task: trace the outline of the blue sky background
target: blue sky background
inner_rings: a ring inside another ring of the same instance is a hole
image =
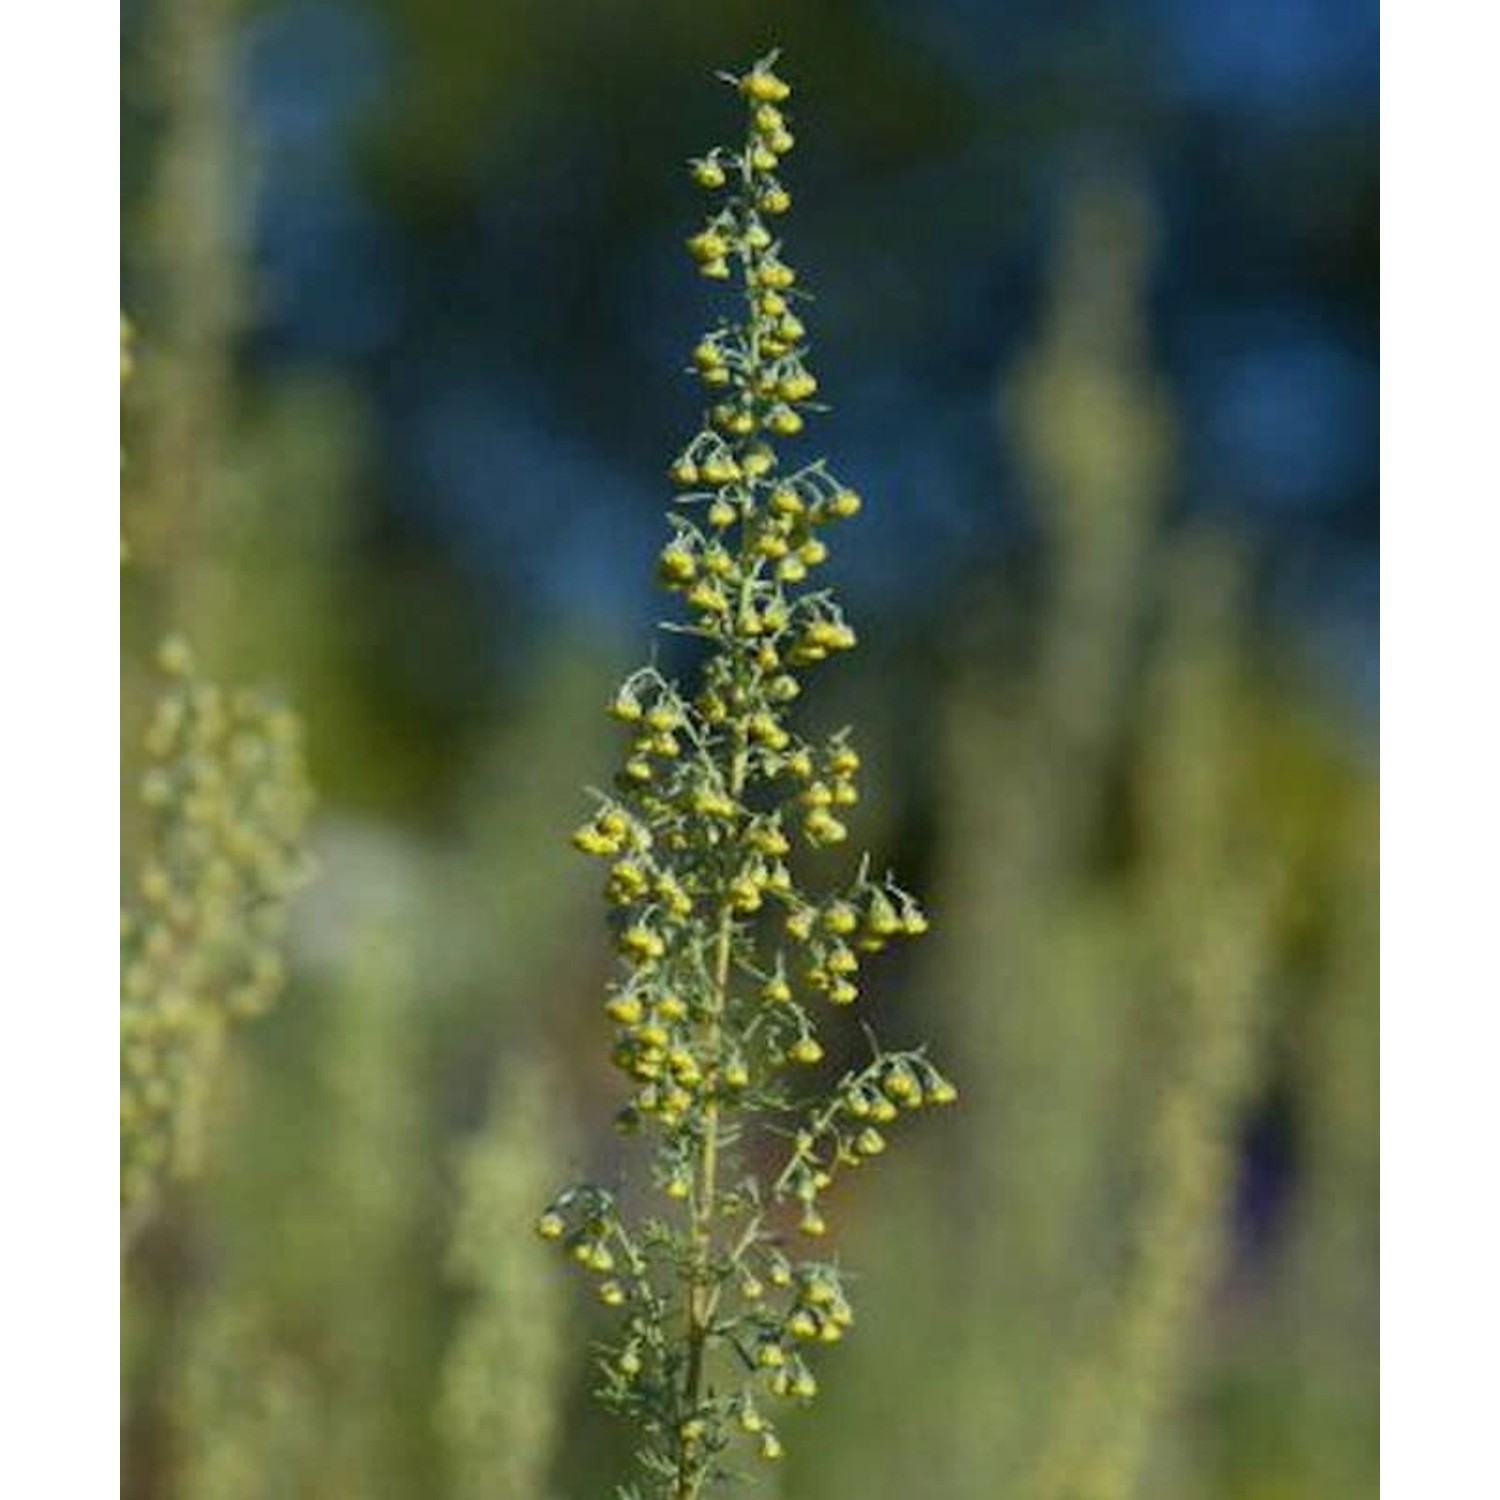
[[[1264,556],[1264,607],[1361,699],[1374,695],[1376,640],[1378,309],[1378,12],[1373,0],[845,0],[837,4],[611,5],[581,0],[292,0],[254,7],[243,28],[244,219],[255,288],[244,361],[257,381],[313,370],[349,383],[368,411],[371,453],[364,496],[374,529],[393,547],[415,536],[475,581],[499,631],[564,615],[613,632],[651,613],[642,559],[659,527],[662,464],[696,423],[696,396],[679,366],[710,306],[678,251],[698,206],[676,163],[735,129],[734,112],[710,75],[779,39],[800,96],[790,247],[819,298],[812,320],[833,411],[817,438],[882,509],[888,525],[859,528],[843,565],[856,604],[899,612],[939,580],[1002,564],[1027,531],[995,411],[996,384],[1034,333],[1063,194],[1082,165],[1122,161],[1145,183],[1159,223],[1150,312],[1152,352],[1177,401],[1186,444],[1177,513],[1214,508],[1248,527]]]

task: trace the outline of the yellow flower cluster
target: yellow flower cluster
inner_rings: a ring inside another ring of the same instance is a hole
[[[773,1189],[778,1196],[792,1196],[801,1206],[800,1230],[816,1238],[827,1232],[818,1204],[819,1196],[832,1185],[839,1168],[855,1168],[886,1150],[886,1141],[877,1126],[891,1124],[902,1112],[952,1104],[959,1098],[956,1087],[919,1051],[880,1054],[861,1072],[845,1076],[824,1107],[796,1135],[792,1152]]]
[[[676,493],[656,574],[682,613],[665,627],[702,644],[701,668],[689,687],[648,666],[625,680],[609,709],[628,737],[616,783],[573,837],[580,851],[607,862],[605,886],[621,968],[603,1006],[614,1031],[612,1058],[631,1088],[618,1123],[655,1139],[654,1179],[678,1217],[670,1226],[654,1219],[636,1243],[601,1189],[571,1188],[550,1205],[537,1227],[599,1278],[598,1296],[625,1320],[606,1372],[605,1398],[643,1433],[642,1464],[665,1497],[699,1496],[735,1433],[752,1437],[763,1458],[779,1457],[782,1444],[756,1396],[810,1400],[818,1386],[802,1350],[841,1339],[854,1317],[835,1269],[788,1259],[775,1221],[784,1202],[807,1237],[826,1232],[819,1201],[841,1167],[855,1166],[885,1149],[879,1128],[903,1111],[953,1100],[955,1089],[920,1052],[884,1053],[819,1096],[816,1082],[830,1048],[818,1032],[821,1002],[843,1007],[858,999],[861,964],[895,940],[919,937],[929,925],[913,895],[862,866],[852,884],[814,895],[796,872],[801,853],[845,842],[862,762],[846,731],[814,741],[791,719],[809,670],[857,645],[833,592],[815,582],[836,527],[862,511],[861,497],[821,460],[794,461],[788,447],[820,408],[801,308],[807,298],[774,225],[791,203],[780,173],[794,140],[785,106],[791,91],[768,57],[732,81],[748,113],[743,143],[694,160],[690,175],[712,200],[686,249],[710,280],[739,280],[741,305],[696,343],[689,366],[707,393],[702,425],[669,467]],[[768,1147],[789,1137],[796,1145],[780,1176],[762,1183],[751,1169],[753,1139]]]
[[[236,1022],[263,1013],[284,983],[280,952],[286,901],[307,873],[302,837],[310,799],[303,774],[298,721],[294,715],[245,693],[229,694],[195,676],[188,647],[176,638],[161,647],[159,662],[170,680],[146,734],[147,768],[139,792],[148,817],[145,856],[122,917],[122,1201],[128,1210],[143,1201],[160,1177],[191,1169],[199,1142],[201,1108],[224,1032]]]

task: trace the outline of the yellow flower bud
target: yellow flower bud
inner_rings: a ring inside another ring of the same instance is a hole
[[[665,944],[659,935],[650,928],[639,923],[625,929],[620,938],[619,945],[623,953],[630,957],[644,959],[653,959],[661,957],[665,952]]]
[[[649,878],[643,868],[636,861],[627,859],[619,862],[611,869],[609,885],[611,892],[624,901],[633,901],[649,888]]]
[[[784,833],[777,827],[767,824],[762,824],[751,829],[746,836],[748,843],[759,852],[774,857],[783,855],[789,852],[790,844]]]
[[[639,1021],[644,1013],[644,1006],[639,997],[633,994],[620,994],[610,998],[605,1007],[606,1014],[613,1020],[623,1025],[632,1025]]]
[[[715,230],[710,229],[703,231],[689,239],[686,243],[691,255],[702,264],[722,260],[729,250],[729,242]]]
[[[809,907],[800,907],[789,915],[785,924],[785,929],[789,936],[801,942],[807,941],[811,934],[816,918],[816,911]]]
[[[740,90],[748,100],[757,103],[781,103],[791,94],[790,86],[767,67],[758,66],[740,80]]]
[[[882,1081],[883,1090],[890,1099],[909,1108],[919,1108],[923,1099],[920,1083],[906,1063],[898,1063],[889,1069]]]
[[[829,953],[826,960],[826,967],[831,974],[838,976],[847,976],[858,972],[859,961],[855,953],[849,948],[840,944]]]
[[[841,842],[847,837],[847,827],[824,808],[815,808],[808,815],[804,823],[804,833],[813,844],[833,844]]]
[[[587,824],[574,831],[572,841],[575,847],[585,854],[603,856],[616,852],[618,847],[616,842],[608,838],[593,824]]]
[[[710,614],[724,614],[728,608],[728,602],[716,583],[706,580],[700,580],[687,595],[688,603],[694,608]]]
[[[701,477],[709,483],[717,485],[730,483],[741,476],[741,471],[737,462],[728,453],[719,453],[707,460],[701,468]]]
[[[836,935],[846,935],[855,931],[858,924],[858,914],[852,906],[845,902],[834,902],[823,914],[822,923],[826,931]],[[816,788],[810,788],[804,795],[805,800]]]
[[[787,1324],[787,1329],[795,1337],[805,1341],[817,1338],[819,1327],[818,1319],[809,1311],[800,1309],[793,1313]]]
[[[859,755],[852,747],[842,746],[834,751],[829,759],[829,770],[837,776],[850,776],[860,768],[861,762]]]

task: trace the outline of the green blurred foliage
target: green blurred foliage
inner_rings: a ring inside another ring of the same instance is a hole
[[[1040,526],[1035,589],[990,574],[934,621],[921,672],[872,670],[844,685],[849,717],[867,726],[872,793],[861,832],[896,865],[902,842],[926,859],[935,923],[927,958],[884,984],[876,1008],[919,1014],[966,1085],[963,1103],[892,1164],[876,1203],[851,1192],[842,1254],[858,1269],[862,1320],[817,1411],[788,1421],[783,1495],[1058,1500],[1360,1500],[1376,1491],[1378,833],[1368,749],[1250,623],[1254,561],[1234,538],[1173,527],[1175,420],[1143,331],[1152,227],[1141,195],[1119,175],[1079,189],[1031,354],[1003,376],[1001,399]],[[371,426],[355,394],[322,377],[269,385],[232,378],[236,238],[219,223],[214,183],[233,153],[212,91],[226,11],[181,0],[162,14],[198,28],[207,68],[169,117],[147,222],[188,227],[155,237],[134,422],[146,438],[126,478],[126,527],[141,537],[126,640],[180,614],[216,672],[279,683],[300,708],[322,803],[319,881],[300,901],[288,998],[235,1053],[209,1105],[203,1181],[176,1193],[125,1262],[125,1494],[136,1500],[325,1496],[482,1500],[605,1493],[626,1443],[589,1404],[588,1312],[523,1231],[549,1183],[578,1172],[618,1176],[597,1010],[607,959],[598,895],[564,838],[610,758],[602,705],[619,668],[613,646],[560,623],[503,690],[490,685],[454,580],[419,552],[397,565],[363,545]],[[407,105],[374,150],[424,213],[471,160],[477,118],[556,106],[507,87],[508,68],[539,35],[513,0],[476,33],[473,8],[385,0],[415,48]],[[632,89],[631,48],[679,45],[696,56],[711,31],[732,57],[755,6],[670,6],[630,26],[599,86]],[[619,191],[653,191],[677,148],[645,131]],[[427,709],[392,664],[396,639],[449,688]],[[1285,1146],[1266,1212],[1253,1143],[1267,1127]],[[850,56],[824,107],[852,109],[867,58]],[[551,28],[548,43],[594,54],[601,32]],[[125,722],[144,717],[145,686],[126,668]],[[837,71],[813,48],[809,75]]]

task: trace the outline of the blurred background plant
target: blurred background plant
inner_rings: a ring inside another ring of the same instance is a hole
[[[162,72],[171,125],[148,202],[161,217],[178,216],[152,243],[147,261],[171,293],[147,302],[161,329],[146,346],[147,399],[131,432],[141,461],[139,482],[132,473],[122,558],[131,560],[131,605],[126,610],[122,770],[127,784],[121,935],[121,1241],[129,1247],[167,1185],[198,1170],[226,1036],[235,1025],[265,1012],[284,986],[283,941],[288,900],[309,872],[303,839],[309,804],[299,720],[271,695],[221,683],[202,672],[182,630],[198,624],[191,587],[200,574],[191,539],[213,507],[225,456],[225,402],[231,330],[226,289],[236,260],[217,208],[225,193],[219,168],[232,132],[223,99],[230,33],[215,9],[178,6],[162,16],[178,65]],[[128,388],[137,366],[135,329],[122,317],[122,388]],[[200,136],[206,157],[181,145]]]
[[[131,870],[153,835],[132,794],[157,697],[156,644],[181,630],[205,679],[268,684],[298,708],[320,809],[312,838],[321,874],[294,907],[285,999],[227,1050],[202,1101],[200,1174],[157,1198],[125,1261],[126,1495],[181,1500],[248,1494],[496,1497],[597,1494],[622,1466],[625,1436],[591,1410],[587,1299],[528,1233],[541,1184],[618,1173],[595,1004],[609,966],[591,873],[566,844],[612,741],[599,709],[656,612],[648,588],[670,444],[696,413],[683,365],[705,311],[682,297],[678,243],[696,191],[669,171],[715,129],[715,68],[780,43],[811,113],[799,170],[799,245],[817,304],[828,441],[868,504],[835,571],[869,647],[833,689],[829,721],[859,723],[870,788],[852,833],[932,899],[934,934],[870,990],[876,1016],[937,1041],[966,1097],[890,1163],[876,1196],[909,1206],[895,1223],[852,1194],[845,1240],[865,1310],[807,1443],[790,1421],[782,1495],[1350,1500],[1376,1493],[1377,851],[1374,732],[1375,8],[1368,0],[1268,0],[1254,15],[1201,0],[1088,0],[1082,4],[596,5],[583,0],[130,0],[125,25],[125,300],[140,331],[126,400],[124,734]]]

